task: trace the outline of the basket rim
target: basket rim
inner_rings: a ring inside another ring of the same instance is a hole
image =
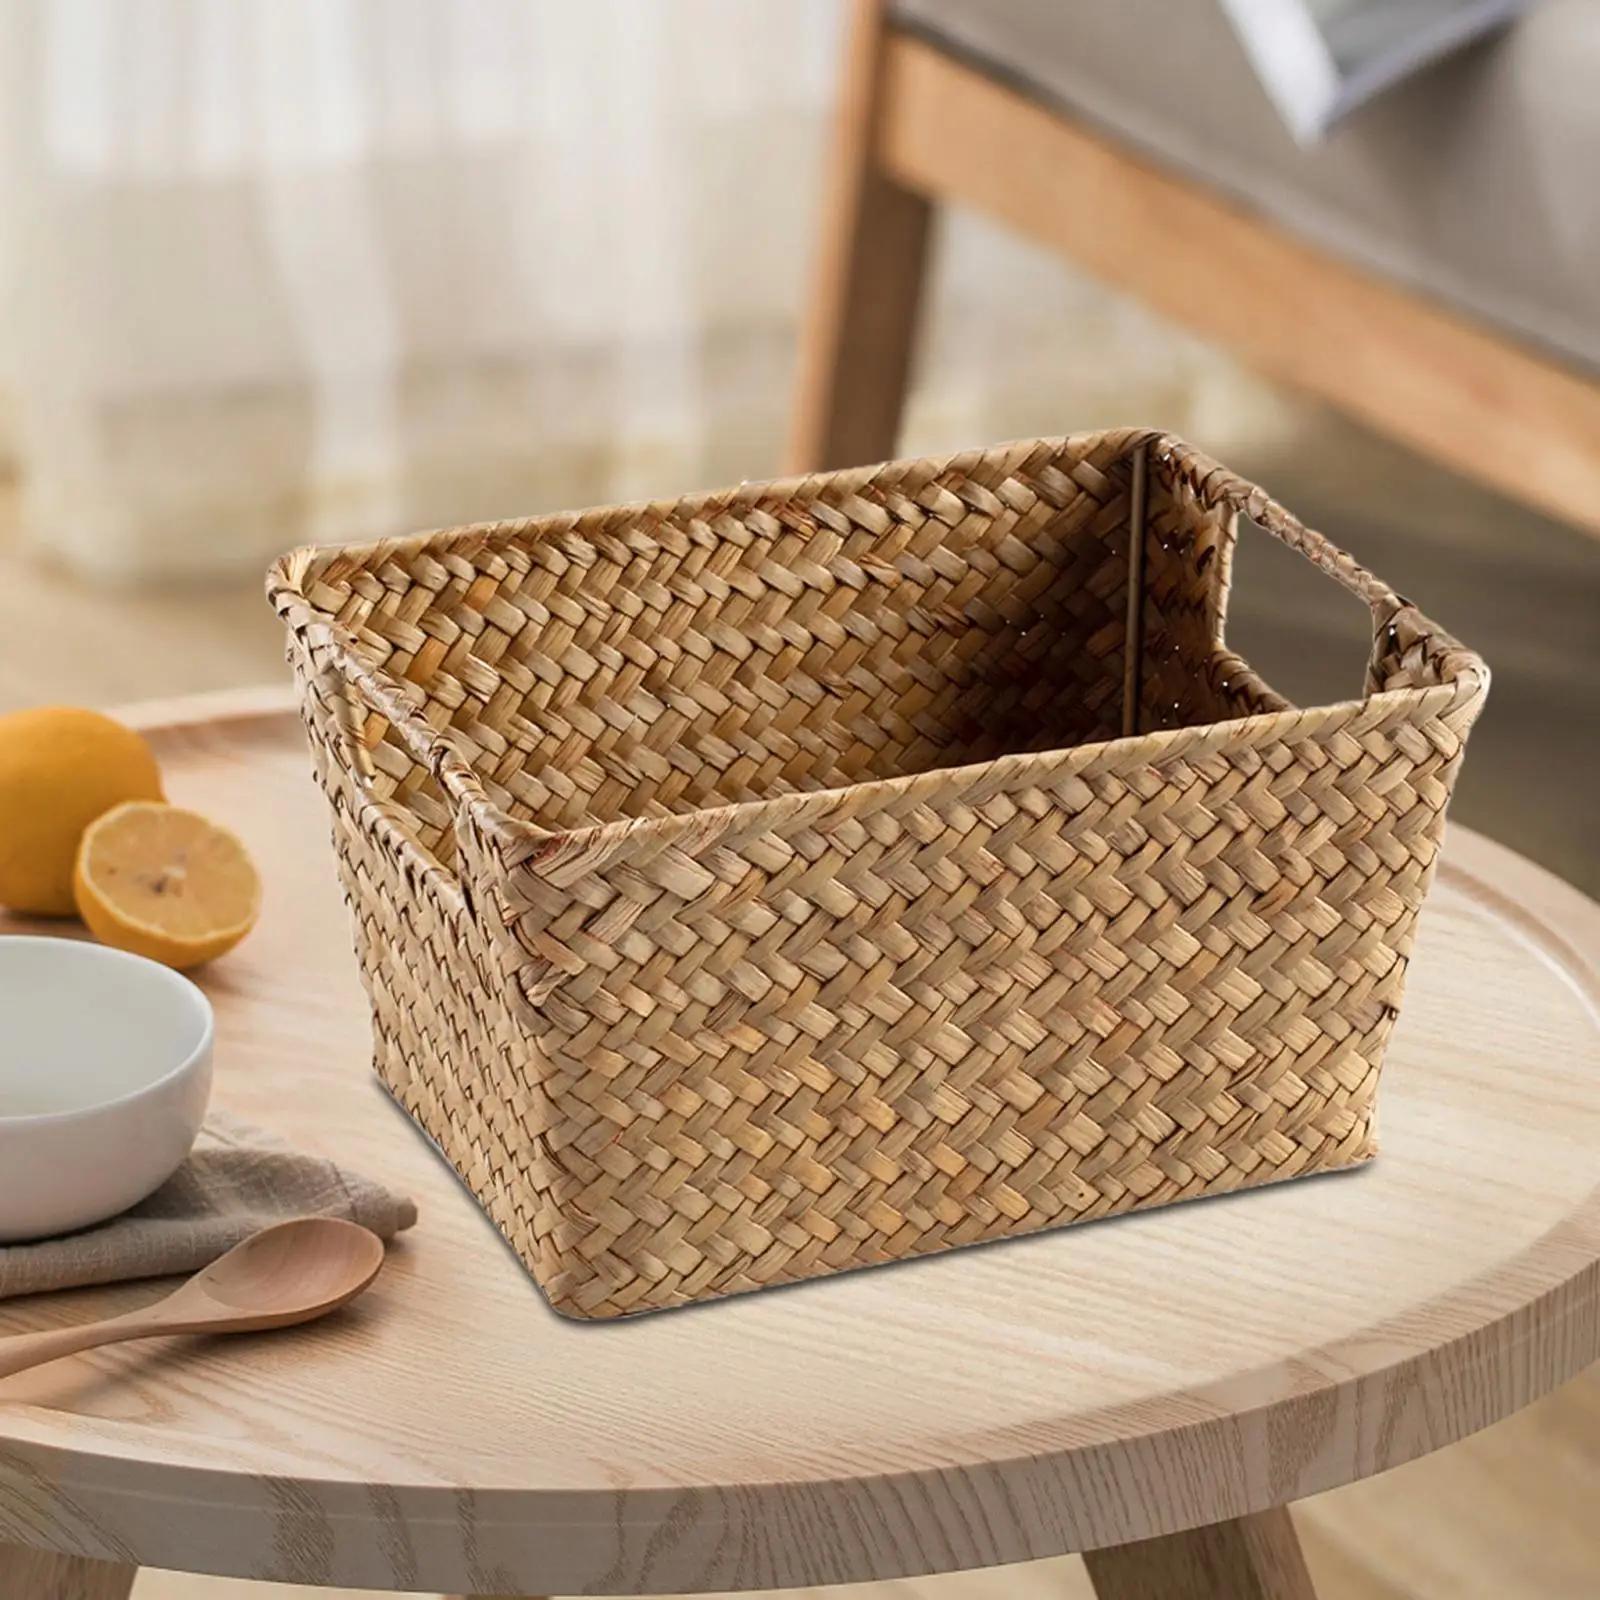
[[[1312,740],[1324,729],[1368,716],[1382,722],[1400,708],[1432,716],[1485,696],[1491,679],[1487,664],[1323,536],[1307,528],[1262,490],[1163,429],[1131,427],[1016,440],[946,455],[911,457],[836,471],[758,480],[669,499],[641,500],[571,512],[471,524],[357,544],[297,547],[275,560],[267,572],[267,594],[291,634],[298,671],[316,672],[315,662],[390,722],[415,759],[433,771],[462,816],[514,861],[585,855],[628,841],[674,839],[818,818],[849,803],[852,816],[865,805],[956,791],[971,805],[1053,778],[1161,767],[1230,749],[1264,749]],[[311,581],[378,563],[391,556],[457,549],[466,539],[502,545],[542,532],[573,532],[594,516],[724,514],[786,490],[818,500],[824,492],[852,494],[887,466],[923,466],[932,476],[1023,447],[1069,448],[1109,443],[1126,453],[1146,447],[1183,479],[1204,503],[1224,506],[1250,517],[1367,601],[1376,625],[1394,626],[1404,612],[1418,636],[1437,640],[1447,667],[1439,683],[1382,690],[1317,706],[1294,706],[1223,721],[1130,734],[1043,751],[1013,752],[990,760],[687,810],[657,817],[619,817],[556,830],[513,816],[490,797],[447,729],[434,728],[408,700],[399,680],[363,656],[359,639],[309,598]]]
[[[924,466],[933,476],[1031,445],[1058,451],[1100,443],[1128,449],[1145,443],[1180,445],[1175,435],[1143,425],[1013,439],[950,453],[897,458],[838,469],[754,479],[671,497],[641,498],[515,518],[485,520],[443,526],[380,539],[328,545],[303,544],[275,558],[266,572],[267,598],[277,605],[281,596],[301,601],[318,619],[332,623],[333,619],[313,606],[304,587],[307,581],[366,566],[389,556],[441,550],[472,539],[490,547],[514,542],[531,534],[576,531],[600,515],[615,519],[648,515],[705,516],[727,512],[759,502],[780,491],[792,491],[792,498],[821,499],[825,491],[850,493],[873,481],[886,467]]]

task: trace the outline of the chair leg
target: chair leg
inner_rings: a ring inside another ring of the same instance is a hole
[[[0,1545],[0,1595],[6,1600],[127,1600],[136,1575],[135,1567],[5,1545]]]
[[[852,22],[817,255],[800,347],[797,386],[787,461],[788,471],[805,472],[878,461],[893,455],[909,373],[921,287],[925,273],[931,208],[928,199],[887,178],[877,160],[884,106],[884,71],[889,34],[884,0],[853,0]]]
[[[1278,1509],[1158,1538],[1086,1553],[1085,1560],[1096,1595],[1102,1600],[1315,1600],[1314,1590],[1287,1508]]]

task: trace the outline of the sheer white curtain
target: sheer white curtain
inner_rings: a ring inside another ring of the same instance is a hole
[[[817,183],[838,66],[841,0],[0,0],[0,469],[12,458],[24,542],[79,571],[116,578],[250,573],[293,542],[372,537],[426,526],[687,489],[775,471],[789,398],[795,316],[815,233]],[[1256,433],[1276,403],[1214,358],[1010,236],[958,213],[943,227],[905,445],[930,450],[1106,423],[1162,421],[1219,444],[1242,426]]]
[[[22,485],[23,534],[76,566],[114,575],[239,569],[299,538],[341,538],[578,500],[659,492],[769,468],[782,414],[792,314],[807,253],[819,135],[836,67],[836,0],[778,6],[724,0],[1,0],[0,373]]]

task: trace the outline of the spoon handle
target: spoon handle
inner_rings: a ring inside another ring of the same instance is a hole
[[[119,1341],[144,1337],[162,1330],[141,1312],[74,1326],[10,1336],[0,1340],[0,1379],[32,1367],[69,1355]]]

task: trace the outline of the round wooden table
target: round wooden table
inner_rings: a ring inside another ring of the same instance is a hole
[[[0,1385],[0,1592],[9,1600],[122,1597],[138,1564],[312,1584],[491,1594],[657,1593],[842,1583],[1085,1551],[1100,1595],[1310,1595],[1285,1504],[1434,1450],[1521,1407],[1600,1357],[1600,1040],[1595,1008],[1600,907],[1509,852],[1457,828],[1428,908],[1382,1090],[1383,1155],[1358,1171],[618,1324],[581,1326],[556,1318],[464,1191],[368,1075],[365,1009],[332,871],[326,819],[295,722],[276,695],[192,701],[145,714],[174,798],[233,822],[257,854],[269,885],[261,928],[203,979],[219,1014],[217,1103],[410,1191],[422,1212],[370,1294],[327,1322],[288,1332],[109,1349],[20,1375]],[[157,1291],[136,1285],[0,1304],[0,1333],[54,1325],[144,1302]]]

